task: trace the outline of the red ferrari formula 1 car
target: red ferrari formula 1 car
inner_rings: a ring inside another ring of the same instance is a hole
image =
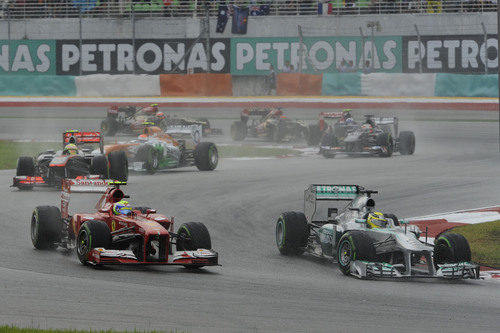
[[[119,187],[125,183],[113,182],[109,188],[101,180],[88,180],[79,182],[64,180],[61,196],[61,209],[54,206],[39,206],[35,208],[31,220],[31,237],[34,247],[41,250],[46,249],[62,248],[68,250],[75,248],[79,259],[83,264],[99,265],[118,264],[179,265],[192,268],[218,265],[218,253],[211,249],[211,239],[208,231],[204,224],[199,222],[190,222],[182,224],[176,233],[174,233],[174,218],[159,214],[153,209],[146,207],[129,208],[126,213],[116,214],[115,204],[128,197]],[[74,192],[104,192],[96,206],[97,211],[93,213],[79,213],[69,216],[68,209],[72,187]],[[174,244],[177,251],[172,250]]]

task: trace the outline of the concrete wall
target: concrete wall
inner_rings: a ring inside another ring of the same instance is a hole
[[[359,36],[359,27],[363,28],[364,34],[369,35],[370,31],[366,26],[368,21],[380,21],[381,31],[377,31],[376,35],[398,36],[415,35],[414,24],[418,25],[421,35],[439,35],[482,34],[481,22],[485,24],[488,33],[497,34],[497,12],[490,13],[444,14],[437,15],[429,14],[358,15],[330,16],[254,17],[249,18],[247,35],[237,37],[294,37],[298,36],[297,25],[302,26],[304,36]],[[48,19],[10,20],[11,39],[79,39],[79,23],[77,18],[70,19]],[[135,38],[195,38],[199,36],[201,29],[200,18],[161,18],[149,17],[147,18],[138,18],[135,24]],[[123,39],[132,38],[133,24],[129,18],[116,19],[110,18],[103,19],[85,18],[82,22],[82,39]],[[216,18],[211,18],[211,25],[212,37],[236,37],[230,33],[231,27],[229,21],[224,34],[215,34]],[[0,39],[8,39],[8,24],[7,20],[0,20]]]

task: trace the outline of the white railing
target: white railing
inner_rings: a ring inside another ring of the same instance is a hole
[[[433,14],[463,12],[478,12],[497,11],[496,0],[443,0],[439,1],[423,0],[340,0],[333,1],[283,0],[266,1],[258,0],[241,1],[191,0],[52,0],[31,1],[19,0],[0,0],[0,19],[56,18],[79,17],[101,17],[128,18],[132,16],[196,17],[205,16],[207,8],[211,17],[216,17],[219,12],[219,5],[224,4],[229,5],[228,13],[232,12],[232,6],[249,7],[249,16],[273,15],[293,16],[300,15],[349,15],[372,14],[424,13]]]

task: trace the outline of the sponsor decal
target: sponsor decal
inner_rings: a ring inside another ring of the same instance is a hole
[[[315,190],[317,199],[348,199],[355,198],[357,194],[357,186],[351,185],[317,185]]]
[[[371,38],[365,38],[363,43],[362,37],[305,37],[302,48],[298,38],[231,38],[231,74],[238,75],[260,75],[269,74],[270,64],[279,72],[284,70],[287,60],[297,71],[302,58],[302,72],[311,74],[332,73],[339,72],[340,67],[343,60],[347,62],[352,61],[353,65],[359,69],[363,69],[363,61],[369,61],[374,64],[375,72],[401,72],[402,37],[396,36],[375,37],[372,44]]]
[[[403,72],[419,72],[419,64],[420,56],[422,59],[422,72],[473,73],[484,73],[486,64],[488,62],[488,70],[492,73],[497,73],[498,69],[498,40],[497,35],[488,35],[486,44],[483,35],[449,35],[445,36],[422,36],[420,46],[416,36],[409,36],[403,37]]]
[[[174,39],[170,40],[160,39],[137,39],[134,44],[132,40],[83,40],[81,46],[79,40],[57,40],[57,75],[78,75],[81,67],[82,74],[104,73],[109,74],[149,74],[186,73],[189,68],[195,73],[207,71],[207,57],[210,57],[210,70],[214,73],[229,73],[229,39],[210,39],[210,54],[207,55],[204,41],[197,41],[193,39]],[[177,70],[175,64],[180,64]]]
[[[55,48],[56,42],[53,40],[11,40],[10,42],[7,40],[0,40],[0,74],[14,74],[27,75],[38,74],[53,75],[56,73],[55,66]]]

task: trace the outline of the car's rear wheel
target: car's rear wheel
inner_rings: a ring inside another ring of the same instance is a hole
[[[31,220],[31,236],[32,242],[35,248],[41,250],[47,249],[55,247],[57,243],[61,241],[62,228],[63,224],[59,208],[52,206],[37,206],[33,212]]]
[[[194,152],[194,156],[195,164],[198,169],[202,171],[212,171],[217,167],[218,163],[218,152],[217,148],[215,144],[210,142],[200,142],[195,148]]]
[[[105,222],[96,220],[90,220],[92,221],[87,221],[82,224],[78,233],[76,247],[77,255],[79,259],[82,264],[88,264],[89,256],[92,249],[97,248],[109,248],[111,243],[111,234],[110,230],[108,226]]]
[[[464,236],[460,234],[450,233],[446,233],[441,235],[436,239],[435,244],[433,256],[435,265],[454,263],[463,262],[471,262],[471,252],[470,247],[468,242]]]
[[[125,151],[113,151],[108,154],[109,168],[109,178],[120,181],[127,181],[128,177],[128,160]]]
[[[115,119],[111,117],[108,117],[102,121],[101,124],[100,128],[102,133],[107,136],[111,136],[116,134],[118,125]]]
[[[416,142],[414,133],[411,131],[401,131],[399,137],[399,150],[401,155],[412,155],[414,154]]]
[[[230,130],[231,136],[234,141],[240,141],[244,140],[247,135],[247,124],[241,121],[235,121],[231,126]]]
[[[144,162],[145,168],[148,174],[155,174],[159,167],[159,154],[158,152],[153,146],[149,145],[143,145],[138,149],[136,157],[138,161]]]
[[[343,274],[348,275],[351,273],[351,263],[356,260],[360,260],[373,261],[375,257],[375,250],[372,239],[365,233],[358,231],[348,231],[340,238],[337,249],[337,255],[338,265]]]
[[[276,244],[281,254],[288,255],[299,255],[303,253],[304,249],[307,245],[308,239],[310,232],[306,217],[302,212],[286,212],[281,214],[276,223]]]
[[[322,133],[320,129],[319,125],[315,124],[317,125],[309,125],[308,132],[307,140],[307,144],[310,146],[317,146],[320,142],[321,137]]]
[[[384,132],[379,134],[376,138],[376,142],[377,146],[380,146],[382,150],[379,154],[380,157],[388,157],[392,156],[393,150],[394,149],[392,136],[390,133]]]

